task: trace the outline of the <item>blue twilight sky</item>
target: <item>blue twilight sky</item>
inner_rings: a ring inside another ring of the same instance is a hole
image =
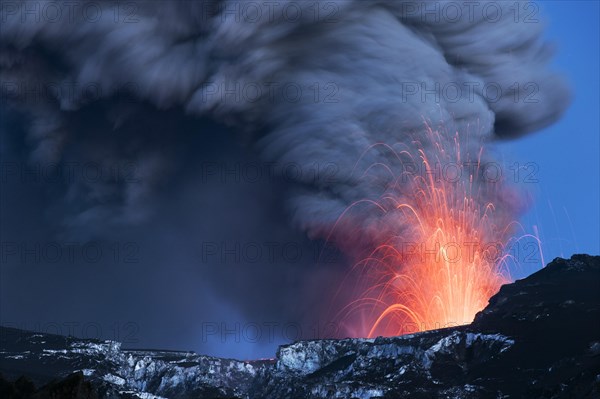
[[[547,21],[547,37],[556,44],[557,50],[554,61],[555,68],[564,73],[571,84],[573,92],[573,103],[563,119],[554,125],[530,136],[500,145],[498,151],[506,161],[517,162],[522,166],[531,161],[537,165],[538,183],[520,184],[534,199],[533,205],[521,221],[527,233],[534,233],[537,227],[542,244],[542,255],[546,262],[558,256],[569,257],[574,253],[600,254],[600,192],[599,59],[599,1],[546,1],[539,3],[541,14]],[[529,270],[522,270],[523,274],[516,273],[515,278],[532,272],[533,265],[524,265]],[[533,172],[533,167],[527,172]]]

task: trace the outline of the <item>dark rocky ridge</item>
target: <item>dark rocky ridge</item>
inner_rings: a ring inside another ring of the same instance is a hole
[[[280,347],[275,360],[251,362],[215,358],[184,352],[123,350],[117,342],[87,340],[2,328],[0,340],[0,370],[4,377],[0,383],[1,397],[108,398],[262,398],[268,399],[317,398],[528,398],[600,398],[600,256],[576,255],[569,260],[557,258],[542,270],[522,280],[504,286],[470,325],[390,338],[303,341]],[[31,382],[43,387],[35,392]]]

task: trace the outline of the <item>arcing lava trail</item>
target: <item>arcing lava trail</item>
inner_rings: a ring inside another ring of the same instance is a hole
[[[400,146],[396,151],[393,146],[379,145],[394,154],[397,161],[390,165],[373,165],[368,168],[385,168],[393,177],[389,187],[379,199],[366,202],[385,215],[380,219],[387,220],[388,226],[398,224],[398,233],[379,245],[363,260],[351,269],[364,292],[341,312],[343,322],[350,325],[362,323],[367,327],[353,329],[358,336],[391,336],[470,323],[502,285],[510,280],[510,266],[515,262],[506,251],[515,231],[518,204],[503,202],[499,210],[496,203],[502,194],[515,189],[507,185],[499,165],[481,158],[485,148],[475,146],[459,134],[428,129],[425,136]],[[364,178],[371,178],[368,170],[363,174]]]

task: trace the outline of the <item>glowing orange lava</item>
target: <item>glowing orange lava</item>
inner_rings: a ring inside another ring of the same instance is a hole
[[[398,190],[388,190],[376,203],[385,218],[397,219],[410,226],[377,247],[370,255],[355,266],[368,285],[360,297],[348,307],[353,313],[360,312],[361,331],[353,334],[365,336],[391,336],[470,323],[478,311],[482,310],[501,285],[510,281],[504,248],[511,239],[514,225],[512,212],[497,208],[492,199],[498,198],[496,191],[500,189],[501,181],[497,171],[486,170],[487,165],[481,161],[482,149],[476,154],[462,154],[458,134],[450,136],[428,129],[427,137],[421,141],[412,141],[417,149],[395,152],[405,165],[407,159],[414,165],[422,166],[416,174],[413,167],[408,173],[405,167],[395,180]]]

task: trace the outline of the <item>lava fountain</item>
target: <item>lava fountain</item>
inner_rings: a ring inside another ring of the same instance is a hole
[[[509,263],[513,257],[505,251],[511,241],[516,225],[513,212],[498,208],[492,199],[505,197],[511,191],[503,182],[501,171],[497,163],[482,162],[483,146],[471,152],[462,147],[459,133],[451,134],[427,126],[424,138],[414,140],[399,151],[385,144],[374,144],[392,151],[402,166],[400,173],[394,173],[394,167],[379,165],[371,165],[386,168],[392,176],[391,183],[385,193],[377,200],[367,200],[384,214],[381,220],[403,220],[398,226],[410,225],[410,229],[401,229],[379,245],[353,267],[352,273],[357,273],[361,289],[359,297],[341,311],[346,324],[361,324],[358,328],[354,327],[352,335],[373,336],[391,336],[470,323],[478,311],[482,310],[501,285],[510,281]]]

